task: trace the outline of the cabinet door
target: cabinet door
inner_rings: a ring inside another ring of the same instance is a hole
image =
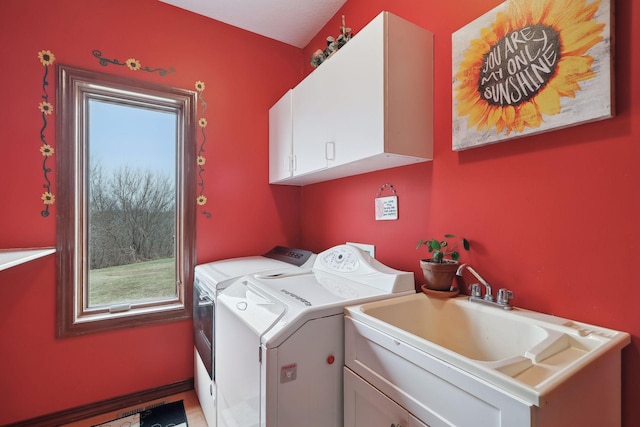
[[[332,109],[333,119],[330,125],[335,146],[335,159],[329,162],[329,166],[340,165],[367,158],[384,152],[385,103],[385,52],[383,15],[364,28],[349,42],[321,66],[330,65],[332,69],[327,68],[332,74],[332,88],[333,98]]]
[[[326,150],[329,139],[331,120],[328,114],[331,110],[331,104],[332,100],[329,91],[331,84],[330,76],[325,73],[313,72],[298,85],[293,91],[293,136],[294,176],[301,175],[327,168]]]
[[[409,422],[408,427],[429,427],[428,425],[422,422],[417,418],[410,414],[409,415]]]
[[[293,126],[294,152],[297,164],[294,174],[298,175],[329,167],[348,163],[380,153],[384,150],[384,68],[383,25],[375,25],[362,30],[358,38],[353,39],[323,63],[294,89],[293,104],[294,113]]]
[[[410,414],[404,409],[347,368],[344,368],[344,427],[429,427]]]
[[[293,148],[292,131],[292,90],[289,90],[269,111],[269,182],[273,183],[288,177],[292,175],[291,157]]]

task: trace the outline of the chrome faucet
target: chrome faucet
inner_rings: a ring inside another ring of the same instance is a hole
[[[504,288],[499,289],[497,299],[495,301],[490,284],[485,280],[472,268],[467,264],[461,264],[456,273],[457,276],[462,277],[464,269],[470,272],[480,283],[473,283],[469,285],[470,292],[469,301],[473,302],[477,302],[500,307],[507,310],[511,310],[513,307],[509,304],[509,300],[513,298],[514,295],[512,291]],[[482,295],[481,283],[484,286],[485,290],[484,298]]]
[[[472,268],[467,264],[463,264],[457,269],[456,275],[462,277],[463,273],[465,269],[471,273],[486,289],[484,299],[487,301],[494,301],[492,293],[492,289],[488,282],[487,282]],[[469,285],[473,296],[480,297],[481,291],[479,284],[475,283],[476,284]]]

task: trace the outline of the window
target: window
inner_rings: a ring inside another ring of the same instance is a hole
[[[57,246],[58,252],[57,335],[63,337],[190,317],[195,244],[195,162],[196,96],[194,92],[66,66],[58,64],[58,135],[57,140],[58,182]]]

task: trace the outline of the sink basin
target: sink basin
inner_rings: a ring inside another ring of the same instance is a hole
[[[426,298],[419,295],[402,301],[391,301],[361,308],[366,315],[471,359],[482,361],[495,361],[523,354],[550,336],[544,328],[517,318],[502,310],[477,304],[465,304],[459,299],[447,304],[446,300]]]
[[[469,301],[465,296],[448,299],[432,298],[421,293],[374,302],[345,308],[348,317],[409,345],[428,355],[435,357],[504,389],[535,405],[539,405],[544,394],[549,392],[574,374],[613,349],[619,350],[630,342],[629,334],[518,308],[506,310]]]

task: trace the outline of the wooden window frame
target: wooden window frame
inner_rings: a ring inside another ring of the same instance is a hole
[[[196,187],[196,162],[197,92],[58,64],[56,157],[57,161],[57,307],[56,332],[58,337],[76,336],[90,333],[188,319],[192,314],[192,288],[195,259]],[[88,137],[86,129],[88,98],[109,97],[117,93],[129,102],[149,103],[178,113],[178,143],[176,173],[177,198],[176,203],[176,260],[177,294],[176,298],[130,304],[131,308],[121,311],[89,307],[87,302],[88,246],[87,238],[86,189],[87,184],[85,143]]]

